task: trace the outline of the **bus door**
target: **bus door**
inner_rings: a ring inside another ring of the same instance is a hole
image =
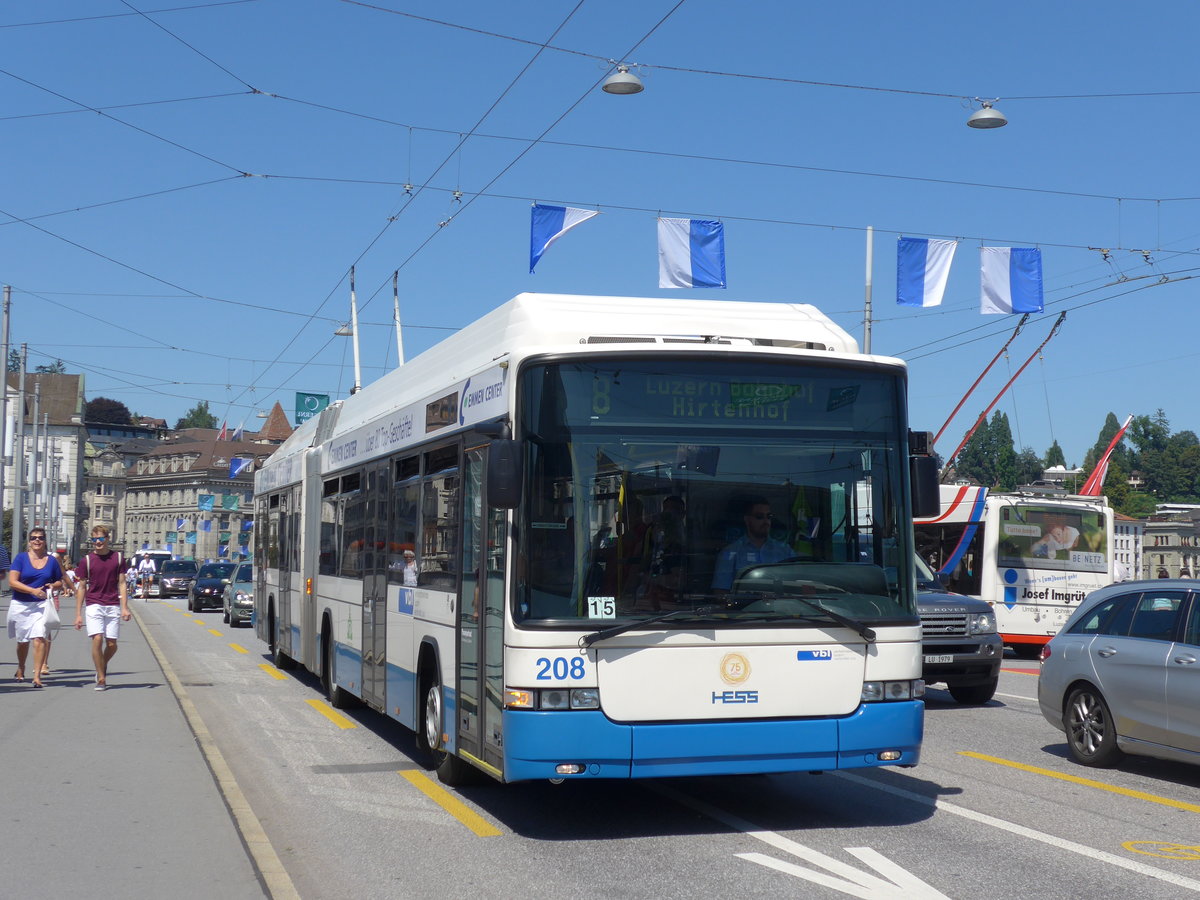
[[[489,508],[485,494],[486,444],[466,450],[463,482],[462,585],[459,607],[458,687],[458,748],[499,773],[502,769],[502,740],[503,645],[506,520],[505,510]]]
[[[386,710],[386,619],[387,607],[390,489],[389,464],[385,461],[366,470],[365,511],[362,577],[363,588],[361,633],[362,639],[362,700],[377,710]]]
[[[271,511],[270,518],[271,564],[277,574],[276,595],[276,640],[278,648],[286,655],[293,658],[291,597],[292,579],[288,561],[291,550],[289,543],[289,526],[293,499],[290,491],[284,490],[277,496],[278,504]]]

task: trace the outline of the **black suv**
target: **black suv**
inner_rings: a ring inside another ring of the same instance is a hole
[[[1003,643],[996,629],[996,619],[990,605],[978,599],[949,592],[918,555],[916,562],[919,612],[923,634],[923,678],[927,684],[943,682],[957,703],[982,704],[991,700],[996,690],[1003,653]]]
[[[197,576],[198,568],[196,562],[189,560],[169,560],[161,563],[158,574],[160,597],[177,596],[187,596]]]
[[[201,566],[189,594],[188,610],[194,612],[209,608],[222,608],[224,590],[226,585],[231,579],[237,564],[233,562],[207,563]]]

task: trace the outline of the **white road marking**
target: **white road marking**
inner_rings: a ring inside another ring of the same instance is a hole
[[[1195,892],[1200,893],[1200,882],[1132,860],[1124,859],[1115,855],[1004,820],[941,800],[931,798],[847,772],[838,772],[836,776],[900,797],[1026,838],[1100,862],[1105,863]]]
[[[749,836],[834,874],[833,876],[759,853],[738,853],[738,857],[864,900],[950,900],[946,896],[871,848],[846,848],[846,851],[890,880],[885,880],[804,845],[798,843],[704,802],[677,792],[672,788],[656,785],[654,789],[674,800]]]
[[[997,692],[993,695],[996,696],[1036,702],[1038,698],[1007,693]]]

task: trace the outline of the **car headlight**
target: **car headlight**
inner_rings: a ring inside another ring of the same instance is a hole
[[[990,612],[986,612],[968,616],[968,630],[970,634],[991,634],[997,632],[996,619],[994,613]]]

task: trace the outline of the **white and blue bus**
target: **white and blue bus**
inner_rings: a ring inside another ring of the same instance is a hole
[[[1106,497],[1072,495],[1060,490],[1028,489],[1002,493],[973,485],[942,485],[939,513],[913,522],[918,552],[950,590],[982,599],[993,608],[1001,637],[1019,658],[1034,659],[1088,594],[1115,580],[1114,516]]]
[[[522,294],[297,429],[256,474],[257,549],[256,628],[281,668],[297,663],[319,676],[334,707],[360,702],[412,728],[443,780],[453,784],[480,769],[499,780],[647,777],[825,770],[918,762],[923,723],[921,629],[915,603],[911,519],[914,506],[937,509],[936,467],[906,427],[906,367],[897,359],[863,355],[846,332],[808,305]]]

